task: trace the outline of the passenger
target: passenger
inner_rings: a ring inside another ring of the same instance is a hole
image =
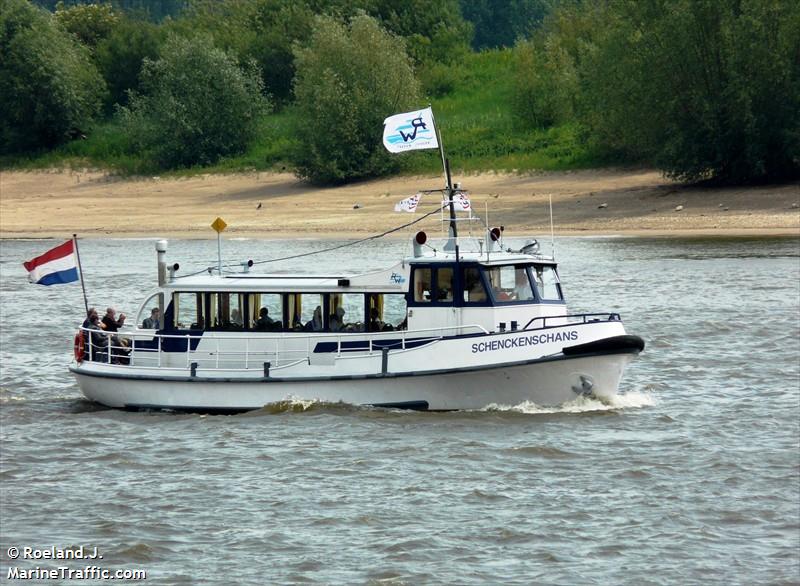
[[[87,316],[82,325],[83,328],[88,328],[91,326],[92,322],[92,316],[94,315],[98,315],[97,312],[96,308],[92,307],[87,310]]]
[[[116,319],[116,310],[112,307],[108,307],[105,316],[101,319],[106,331],[113,332],[117,332],[124,324],[126,318],[126,314],[120,314],[119,319]]]
[[[142,324],[142,328],[147,329],[153,329],[157,330],[160,329],[160,311],[158,307],[153,307],[151,311],[150,317],[144,319]]]
[[[268,331],[274,328],[276,321],[269,317],[269,309],[266,307],[262,307],[259,312],[259,317],[255,325],[255,329],[261,331]]]
[[[128,348],[129,343],[128,339],[115,335],[111,335],[112,357],[112,363],[120,363],[127,364],[130,351]],[[116,333],[123,326],[126,319],[126,314],[120,314],[119,319],[116,319],[116,313],[114,307],[108,307],[106,315],[103,317],[102,322],[105,327],[106,332]]]
[[[514,298],[518,300],[532,300],[533,298],[532,292],[528,278],[527,272],[523,269],[517,269],[515,272],[515,281]]]
[[[308,331],[323,331],[322,311],[320,306],[318,306],[314,309],[312,320],[306,323],[305,330]]]
[[[230,325],[240,328],[243,326],[243,322],[240,310],[235,308],[231,310],[231,316]]]
[[[373,307],[370,311],[370,318],[368,326],[370,332],[376,332],[383,331],[386,324],[380,319],[378,309]]]
[[[89,336],[90,348],[89,355],[91,360],[103,362],[107,360],[108,341],[107,336],[103,331],[102,323],[96,310],[93,307],[89,312],[89,316],[86,321],[90,325],[86,326],[90,331]]]
[[[345,326],[344,319],[345,312],[344,308],[340,306],[336,309],[335,314],[330,317],[330,330],[333,332],[338,332],[345,331]]]

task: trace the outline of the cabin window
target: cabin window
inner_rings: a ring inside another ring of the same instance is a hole
[[[173,310],[175,329],[204,329],[203,306],[203,297],[202,293],[189,293],[184,292],[173,294]]]
[[[479,269],[476,267],[463,268],[462,276],[463,286],[463,300],[467,303],[484,303],[487,299],[487,294],[483,282],[481,278]]]
[[[369,308],[368,331],[374,332],[381,331],[386,331],[403,330],[407,329],[407,304],[405,295],[401,294],[371,294],[369,297]]]
[[[281,294],[276,294],[254,293],[248,295],[249,319],[249,324],[255,331],[281,331],[283,328],[283,306]]]
[[[432,270],[429,268],[417,268],[414,272],[414,300],[417,302],[431,302],[432,286]]]
[[[436,296],[437,301],[442,302],[453,302],[453,283],[454,269],[449,267],[447,268],[438,268],[436,274],[437,277]]]
[[[365,298],[363,294],[354,294],[348,293],[340,294],[336,293],[329,296],[329,306],[328,327],[331,332],[363,332],[365,329],[364,321],[365,311]]]
[[[146,329],[160,329],[164,327],[164,323],[162,314],[163,302],[163,293],[158,293],[151,296],[143,305],[137,318],[135,323],[140,327]]]
[[[559,300],[562,298],[555,269],[554,267],[546,265],[533,267],[532,274],[540,297],[544,300]]]
[[[244,329],[244,294],[227,293],[221,292],[208,294],[208,308],[209,316],[212,316],[210,327],[214,329],[228,331],[240,331]]]
[[[298,331],[323,331],[325,328],[324,317],[324,299],[322,294],[302,293],[288,294],[288,313],[292,318],[291,329]]]
[[[507,265],[487,268],[486,273],[488,277],[492,295],[496,302],[528,301],[532,301],[534,298],[532,289],[526,268],[522,266]]]

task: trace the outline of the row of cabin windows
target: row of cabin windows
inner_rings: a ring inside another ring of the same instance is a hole
[[[563,299],[555,269],[548,265],[504,265],[491,267],[462,266],[460,272],[460,283],[456,282],[456,267],[415,267],[412,279],[413,283],[413,302],[420,303],[452,304],[456,295],[461,292],[463,304],[498,305],[521,302],[558,301]]]
[[[341,332],[390,331],[406,329],[406,297],[401,294],[313,293],[240,293],[218,292],[209,293],[175,292],[167,313],[167,323],[175,329],[184,330],[254,331],[277,332],[298,331]]]

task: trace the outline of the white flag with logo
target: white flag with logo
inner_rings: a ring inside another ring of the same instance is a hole
[[[432,109],[430,108],[394,115],[385,119],[384,123],[383,144],[392,154],[411,150],[439,148],[434,125]]]
[[[402,200],[395,205],[394,212],[408,212],[412,213],[416,211],[417,208],[422,195],[420,192],[410,197]]]
[[[467,192],[463,191],[458,191],[453,193],[453,197],[454,209],[458,211],[469,211],[471,208],[471,203]],[[449,203],[445,198],[445,203]]]

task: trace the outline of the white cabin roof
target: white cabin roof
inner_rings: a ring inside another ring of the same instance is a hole
[[[371,292],[404,293],[408,290],[408,281],[410,277],[410,267],[416,264],[456,263],[455,252],[436,250],[426,250],[419,256],[407,258],[402,262],[388,269],[359,274],[340,273],[331,275],[240,272],[219,274],[204,274],[185,277],[178,276],[167,284],[164,288],[179,291],[280,292],[340,292],[367,293]],[[459,262],[475,263],[485,266],[493,266],[522,263],[556,265],[555,261],[549,258],[524,254],[517,252],[482,252],[459,252]]]

